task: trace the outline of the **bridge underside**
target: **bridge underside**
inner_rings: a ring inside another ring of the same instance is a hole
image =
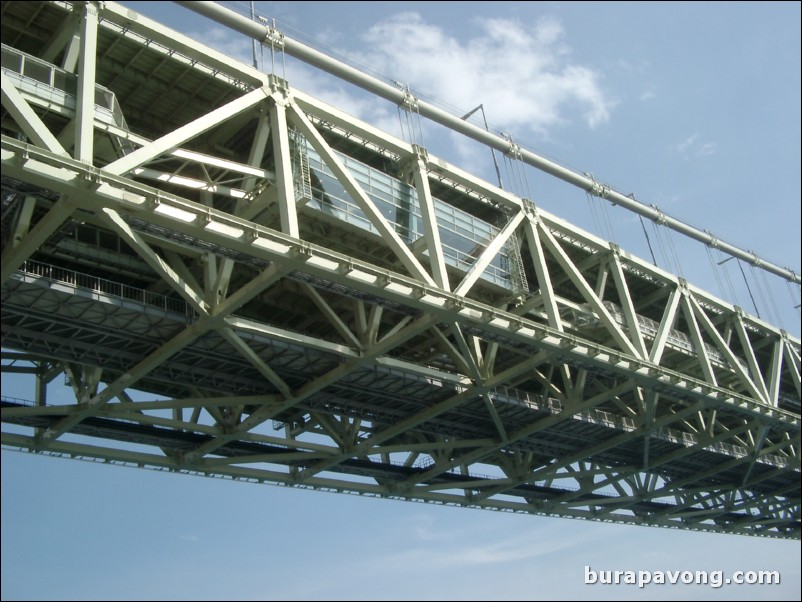
[[[488,183],[290,87],[284,80],[249,68],[114,3],[2,2],[2,370],[30,382],[29,400],[2,397],[3,448],[246,480],[524,513],[785,538],[800,538],[800,340]],[[48,396],[47,385],[63,373],[75,396],[72,400]]]

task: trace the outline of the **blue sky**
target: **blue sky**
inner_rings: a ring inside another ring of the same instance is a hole
[[[2,599],[580,599],[800,599],[800,543],[620,526],[403,503],[95,465],[3,451],[2,460]],[[257,11],[386,76],[464,113],[483,102],[492,127],[510,133],[523,146],[604,181],[671,214],[798,272],[800,267],[800,3],[400,3],[258,2]],[[647,258],[648,252],[638,219],[619,209],[590,209],[584,193],[530,170],[502,163],[502,177],[547,210],[606,237],[611,225],[621,246]],[[585,586],[584,565],[597,569],[779,570],[783,585],[712,588],[684,586]],[[286,75],[292,85],[330,100],[367,120],[399,132],[397,110],[289,60]],[[126,2],[128,6],[240,57],[250,56],[249,41],[171,3]],[[494,180],[490,153],[426,124],[422,135],[429,150]],[[672,234],[685,277],[723,297],[703,249]],[[769,284],[783,328],[799,336],[798,291],[770,278]],[[753,311],[739,272],[728,262],[738,304]],[[25,382],[3,379],[3,394],[31,398],[32,392]],[[671,262],[656,251],[659,265],[673,270]],[[759,282],[745,265],[754,293]],[[757,308],[770,317],[771,300]]]
[[[651,3],[517,2],[467,3],[457,12],[449,2],[369,3],[286,2],[256,4],[258,13],[274,18],[290,35],[341,56],[383,78],[409,85],[417,95],[463,114],[483,103],[492,130],[510,134],[518,144],[600,181],[781,266],[800,272],[800,39],[798,3]],[[646,222],[658,265],[798,336],[800,332],[799,289],[742,264],[749,286],[734,260],[714,268],[704,246]],[[584,192],[552,177],[499,158],[505,188],[533,199],[540,207],[619,244],[624,249],[648,259],[651,255],[638,216],[595,199],[590,203]],[[276,55],[276,68],[290,83],[386,130],[411,139],[396,107],[302,64]],[[431,123],[423,122],[423,134],[414,140],[434,153],[490,180],[497,180],[489,150]],[[145,13],[168,22],[180,10],[181,30],[250,63],[252,54],[250,40],[178,7],[146,2],[136,4]],[[246,2],[229,2],[234,11],[248,12]],[[269,69],[270,51],[261,51],[261,58]],[[713,263],[726,259],[714,253]]]

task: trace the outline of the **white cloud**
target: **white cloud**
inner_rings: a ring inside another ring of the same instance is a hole
[[[193,32],[186,34],[191,38],[217,50],[222,53],[239,61],[247,64],[252,65],[253,58],[252,43],[251,39],[236,33],[227,28],[214,26],[202,32]]]
[[[444,571],[474,566],[514,563],[545,556],[552,556],[564,550],[583,547],[587,542],[596,540],[597,535],[591,532],[578,537],[557,539],[537,536],[528,529],[524,529],[517,537],[499,537],[495,535],[488,538],[486,534],[463,532],[455,542],[451,536],[445,538],[430,525],[426,527],[426,536],[422,537],[416,532],[419,544],[410,546],[401,544],[401,548],[373,559],[379,566],[403,566],[411,570],[437,570]],[[439,541],[436,547],[429,544],[433,541]]]
[[[696,157],[702,157],[711,155],[715,153],[716,145],[713,143],[704,143],[697,148],[696,153]]]
[[[481,174],[490,168],[492,164],[491,152],[490,148],[474,141],[456,132],[449,132],[449,142],[456,152],[458,159],[458,166],[472,174]],[[495,159],[500,163],[504,158],[499,154]]]
[[[688,160],[694,158],[701,158],[712,155],[716,152],[716,144],[712,142],[705,142],[701,140],[698,133],[694,133],[681,142],[671,146],[683,159]]]
[[[358,59],[377,71],[409,83],[413,89],[464,111],[483,102],[492,122],[498,127],[542,133],[549,128],[570,120],[577,112],[591,128],[608,121],[612,104],[600,86],[600,74],[590,68],[570,62],[568,47],[563,43],[564,31],[560,23],[552,19],[540,19],[531,30],[514,20],[492,19],[479,22],[479,34],[463,41],[428,23],[418,13],[401,13],[368,28],[364,38],[368,48]]]
[[[679,143],[674,146],[675,150],[681,154],[684,154],[691,146],[695,144],[698,138],[698,134],[692,134],[683,141]]]
[[[453,112],[467,111],[482,102],[491,125],[524,138],[527,132],[545,136],[550,128],[580,119],[590,127],[596,127],[609,119],[613,103],[601,88],[601,73],[571,60],[562,25],[554,19],[541,18],[531,27],[506,19],[491,19],[478,22],[476,35],[466,39],[459,38],[428,22],[418,13],[406,12],[388,18],[367,29],[361,41],[364,50],[351,58],[372,71],[409,84],[415,94],[453,108]],[[401,125],[396,107],[320,71],[287,58],[287,78],[293,86],[394,134],[400,134]],[[224,28],[214,27],[191,36],[245,63],[251,63],[251,41]],[[276,59],[277,70],[282,75],[285,61],[279,54]],[[270,68],[269,50],[265,50],[265,67]]]

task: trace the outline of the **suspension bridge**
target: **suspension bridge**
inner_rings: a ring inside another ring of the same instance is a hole
[[[538,207],[535,202],[489,182],[296,89],[286,79],[242,63],[113,2],[2,2],[2,373],[27,378],[29,391],[2,398],[2,448],[108,463],[364,495],[539,515],[780,538],[800,539],[800,338]],[[297,58],[391,102],[413,117],[433,121],[715,250],[720,262],[735,259],[798,287],[799,275],[552,161],[288,36],[268,21],[248,18],[210,2],[179,2],[277,51]],[[48,383],[64,377],[74,398],[48,396]]]

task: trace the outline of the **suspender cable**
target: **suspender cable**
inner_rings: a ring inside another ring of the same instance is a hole
[[[505,154],[514,153],[525,163],[582,189],[594,196],[600,197],[650,219],[659,220],[668,228],[708,245],[716,243],[719,249],[731,256],[737,258],[794,283],[802,282],[800,275],[791,270],[762,259],[750,252],[728,243],[706,232],[665,214],[653,207],[635,200],[602,184],[583,174],[576,172],[512,143],[504,138],[487,131],[425,101],[417,99],[417,110],[420,115],[487,145]],[[177,1],[176,3],[260,41],[276,41],[286,53],[392,102],[402,104],[410,101],[405,92],[391,85],[287,36],[273,27],[269,27],[253,22],[246,17],[210,1]]]
[[[653,264],[657,267],[657,263],[653,248],[652,247],[650,238],[646,229],[644,221],[642,216],[639,216],[639,218],[642,228],[648,247],[652,260]]]

